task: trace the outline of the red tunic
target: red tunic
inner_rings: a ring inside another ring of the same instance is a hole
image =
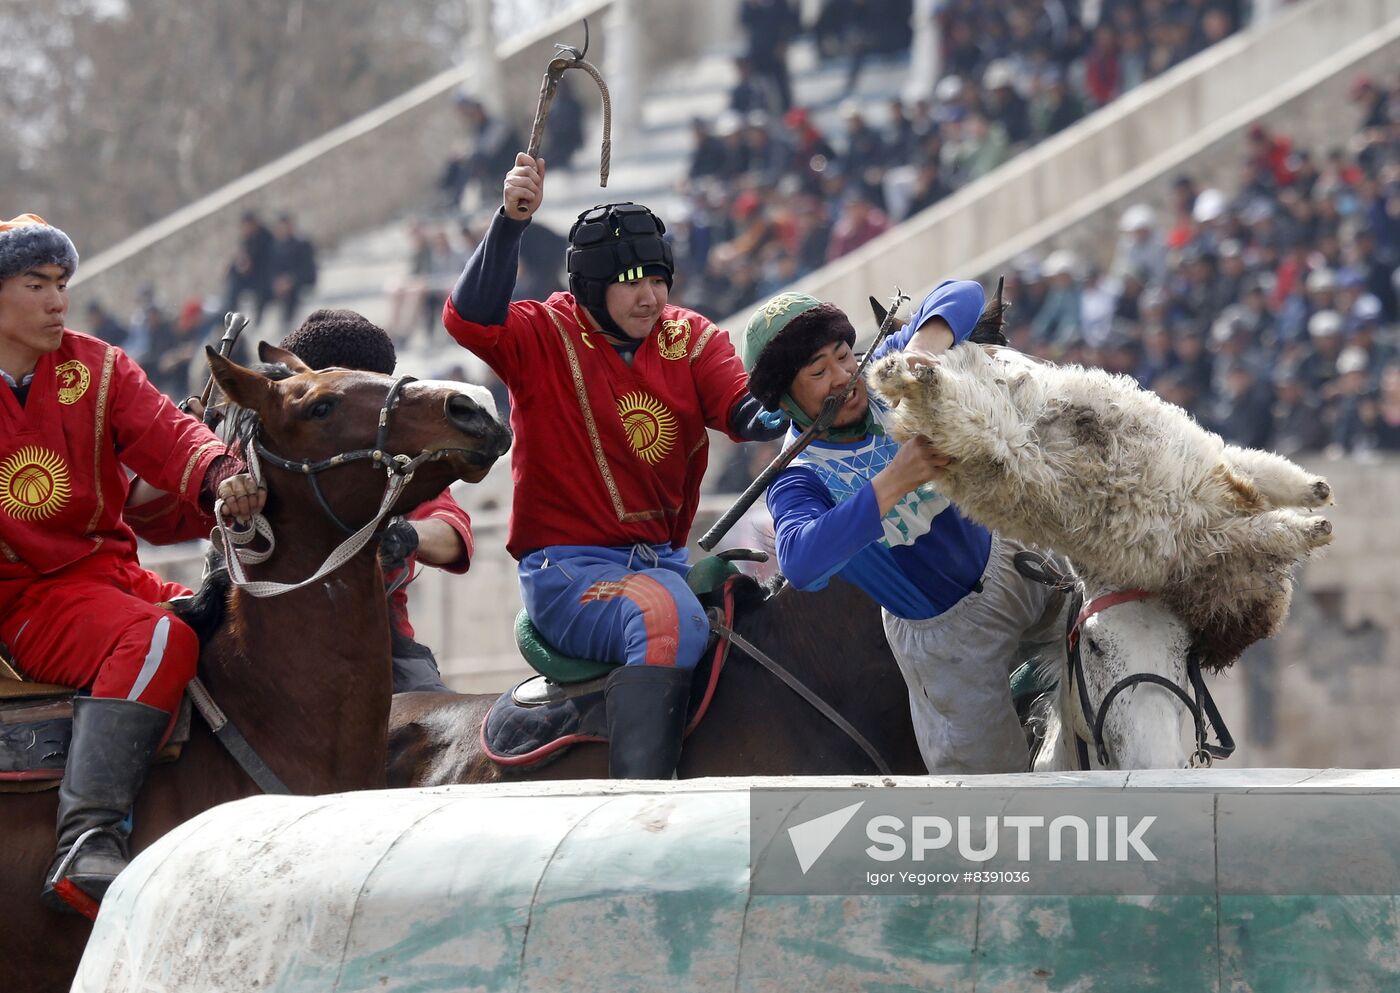
[[[423,503],[405,516],[408,521],[442,520],[456,531],[464,543],[465,551],[459,559],[436,567],[450,573],[463,574],[468,570],[474,549],[474,543],[469,514],[457,503],[449,490],[444,490],[439,496]],[[386,585],[392,585],[406,569],[410,578],[393,591],[389,600],[391,624],[396,631],[410,638],[416,637],[408,614],[408,587],[416,576],[417,553],[408,556],[405,565],[384,576]]]
[[[161,492],[159,496],[139,505],[129,505],[124,510],[123,519],[140,539],[155,545],[163,545],[208,538],[214,525],[213,515],[197,504],[189,503],[176,494]]]
[[[135,536],[121,518],[129,486],[123,463],[157,487],[195,503],[209,465],[226,447],[199,421],[182,413],[150,384],[143,372],[122,350],[85,334],[66,329],[59,349],[40,357],[23,408],[9,388],[0,388],[0,615],[37,577],[53,575],[94,554],[136,563]]]
[[[550,545],[626,546],[640,542],[685,547],[708,458],[707,426],[731,435],[729,413],[746,393],[746,374],[727,333],[693,311],[669,305],[628,365],[591,324],[570,293],[554,293],[548,300],[511,303],[505,325],[485,326],[463,320],[448,299],[443,323],[455,339],[485,360],[510,390],[512,405],[514,501],[507,546],[515,559]]]

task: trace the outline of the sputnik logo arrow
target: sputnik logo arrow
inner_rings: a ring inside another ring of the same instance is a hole
[[[802,873],[806,874],[809,869],[822,855],[863,805],[865,800],[804,822],[789,828],[788,833]]]

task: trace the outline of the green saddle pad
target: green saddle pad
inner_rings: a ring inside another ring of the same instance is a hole
[[[524,659],[535,671],[560,684],[571,684],[604,676],[618,666],[614,663],[574,657],[559,652],[547,643],[523,608],[518,614],[515,623],[515,637],[517,645]]]
[[[518,614],[515,623],[515,640],[523,658],[535,671],[560,684],[566,685],[598,678],[606,675],[617,667],[618,663],[579,658],[566,655],[553,647],[542,636],[523,608]],[[717,556],[709,556],[692,566],[687,577],[687,584],[697,596],[702,596],[719,588],[728,576],[740,572],[734,564]]]
[[[1010,677],[1012,699],[1019,711],[1029,706],[1038,696],[1055,688],[1058,681],[1052,676],[1038,678],[1033,663],[1027,662],[1018,667]]]

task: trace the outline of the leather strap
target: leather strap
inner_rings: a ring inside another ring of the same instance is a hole
[[[187,691],[195,706],[223,746],[260,789],[266,794],[291,795],[291,791],[261,758],[217,705],[200,679],[196,677],[188,683]]]
[[[815,693],[763,652],[728,626],[717,622],[712,622],[712,629],[752,658],[778,678],[810,705],[844,732],[868,757],[881,775],[892,775],[892,771],[874,746],[851,724]]]

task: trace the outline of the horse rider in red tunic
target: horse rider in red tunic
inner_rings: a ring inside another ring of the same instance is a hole
[[[67,909],[54,877],[67,859],[64,879],[97,901],[128,859],[124,824],[196,665],[200,646],[193,631],[160,603],[190,592],[140,567],[134,534],[121,517],[129,486],[124,464],[155,485],[200,508],[211,525],[214,501],[222,498],[226,513],[245,518],[261,510],[266,495],[202,423],[176,409],[121,349],[64,326],[68,305],[67,285],[79,262],[68,236],[31,213],[0,223],[0,488],[0,639],[16,667],[31,679],[80,687],[88,692],[76,700],[66,773],[59,791],[57,854],[45,882],[44,900],[56,909]]]
[[[661,220],[636,203],[603,204],[583,213],[571,229],[567,262],[570,289],[541,300],[513,300],[522,233],[544,197],[544,162],[521,152],[504,182],[503,202],[444,307],[444,325],[453,338],[485,360],[510,390],[514,495],[506,548],[519,563],[522,598],[532,621],[549,644],[573,656],[624,663],[609,675],[605,694],[612,778],[671,778],[679,760],[691,678],[710,633],[704,610],[687,585],[687,540],[708,458],[708,428],[740,441],[776,437],[786,420],[773,421],[747,390],[747,377],[727,333],[697,312],[669,304],[674,258]]]

